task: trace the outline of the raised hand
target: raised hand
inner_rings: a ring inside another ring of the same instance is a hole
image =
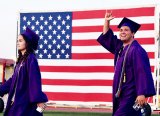
[[[112,12],[113,11],[109,12],[106,10],[105,16],[105,20],[103,30],[103,34],[105,34],[109,29],[110,25],[110,21],[116,17],[114,17],[112,16]]]
[[[112,11],[110,12],[109,13],[106,9],[105,20],[105,21],[109,21],[115,18],[116,17],[112,16]]]

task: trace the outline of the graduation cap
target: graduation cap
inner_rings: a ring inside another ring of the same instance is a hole
[[[151,116],[151,108],[149,104],[147,103],[148,104],[144,104],[141,110],[142,116]]]
[[[3,112],[4,108],[4,102],[2,98],[0,98],[0,112]]]
[[[31,45],[31,47],[35,50],[36,50],[38,46],[39,36],[33,31],[29,28],[27,27],[25,32],[20,35],[22,35],[26,38],[24,39],[28,39],[27,40]]]
[[[123,26],[128,26],[131,30],[132,32],[136,33],[138,29],[139,29],[141,25],[125,17],[124,17],[118,26],[118,28],[121,28]]]
[[[143,106],[141,106],[137,103],[136,102],[133,106],[133,107],[136,111],[141,110],[141,112],[142,116],[151,116],[151,108],[149,104],[147,103],[143,104]]]

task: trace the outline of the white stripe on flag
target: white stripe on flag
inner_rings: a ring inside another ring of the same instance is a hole
[[[110,72],[102,73],[64,73],[48,72],[42,72],[41,75],[42,75],[42,79],[61,79],[76,80],[113,80],[114,73],[108,73]],[[152,73],[153,78],[154,77],[154,73]]]
[[[87,105],[90,109],[93,105],[95,105],[97,106],[97,104],[107,106],[111,106],[112,104],[112,102],[89,102],[85,101],[87,102],[72,101],[56,101],[57,104],[63,105],[62,108],[65,104],[65,107],[67,103],[67,105],[71,105],[73,108],[73,105],[76,105],[76,108],[78,106],[82,107],[80,106],[87,108]],[[55,101],[49,100],[49,102],[54,103],[55,103]]]
[[[101,18],[97,19],[77,19],[72,21],[72,25],[73,27],[76,26],[84,26],[82,25],[86,26],[103,25],[104,21],[104,18]],[[130,18],[132,20],[133,20],[141,24],[143,24],[154,23],[155,19],[154,20],[154,16],[143,16],[141,17],[127,17]],[[115,19],[111,21],[111,25],[118,25],[119,23],[122,19],[123,18],[115,18]]]
[[[101,46],[73,46],[72,49],[72,53],[109,53],[109,51],[108,51],[104,48]],[[155,46],[156,45],[150,44],[152,45],[147,44],[149,45],[142,45],[143,48],[148,52],[155,52],[156,51]]]
[[[42,85],[43,89],[42,90],[46,92],[66,92],[81,93],[112,93],[112,87],[110,86],[67,86],[59,85],[61,86],[55,85]]]
[[[54,66],[52,65],[57,66],[114,66],[114,60],[112,59],[104,59],[88,60],[67,60],[67,63],[66,60],[51,60],[47,59],[41,60],[42,59],[38,60],[39,64],[42,66]],[[155,59],[150,59],[150,62],[153,67],[155,64]]]
[[[113,75],[115,74],[107,72],[105,73],[63,73],[49,72],[42,72],[41,74],[43,79],[67,79],[71,80],[69,79],[74,80],[98,80],[96,79],[101,80],[113,80]]]

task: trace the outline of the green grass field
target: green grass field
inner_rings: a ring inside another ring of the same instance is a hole
[[[44,116],[112,116],[111,113],[98,113],[84,112],[67,112],[53,111],[45,111],[44,114]],[[0,116],[3,116],[3,113],[0,113]],[[151,115],[154,116],[160,116],[157,114],[158,115],[153,114],[155,115]]]

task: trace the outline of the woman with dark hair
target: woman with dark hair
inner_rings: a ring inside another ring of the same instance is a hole
[[[27,27],[26,31],[18,36],[17,44],[18,52],[19,55],[16,64],[12,77],[8,80],[2,85],[0,87],[0,96],[2,96],[7,93],[9,94],[6,108],[4,114],[6,116],[14,116],[12,115],[19,116],[42,116],[41,110],[40,112],[39,109],[43,109],[42,110],[46,107],[45,102],[49,101],[48,100],[46,95],[42,92],[41,81],[41,76],[40,71],[36,57],[34,53],[34,52],[37,48],[38,44],[39,36],[34,33],[33,31],[28,28]]]

